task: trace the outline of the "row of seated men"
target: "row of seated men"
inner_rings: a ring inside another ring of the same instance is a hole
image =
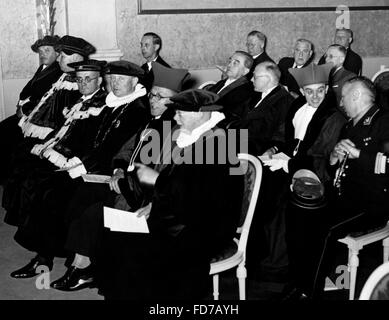
[[[237,165],[236,161],[214,158],[221,153],[206,147],[210,140],[216,148],[227,147],[213,141],[221,134],[227,138],[239,136],[237,150],[263,157],[264,174],[249,246],[248,258],[262,247],[271,252],[285,233],[290,267],[289,284],[284,297],[319,297],[332,259],[335,240],[351,231],[382,226],[387,222],[387,177],[385,173],[388,133],[387,114],[375,104],[375,89],[370,80],[355,76],[339,86],[340,98],[329,86],[338,67],[330,63],[322,65],[309,64],[300,68],[289,68],[289,77],[298,87],[295,92],[280,85],[281,73],[279,67],[272,61],[258,63],[248,78],[254,62],[252,55],[239,50],[232,55],[225,71],[227,77],[206,90],[181,90],[189,76],[187,70],[170,68],[158,55],[162,44],[158,35],[144,34],[141,44],[142,54],[149,61],[141,67],[125,60],[109,63],[87,59],[95,48],[84,39],[67,36],[61,38],[45,37],[33,45],[33,49],[52,57],[52,63],[40,69],[26,88],[47,86],[39,98],[34,96],[39,90],[33,89],[19,101],[18,114],[2,122],[19,135],[0,138],[12,155],[9,176],[4,186],[3,205],[7,212],[5,221],[18,227],[14,238],[22,247],[38,254],[31,262],[10,274],[15,278],[36,277],[39,267],[52,268],[54,256],[68,256],[66,274],[51,284],[53,288],[70,291],[97,285],[107,299],[202,298],[207,290],[210,261],[229,244],[239,221],[244,189],[243,176],[229,174]],[[323,213],[307,220],[306,212],[290,205],[289,199],[292,177],[300,169],[310,169],[325,187],[327,204]],[[147,218],[150,234],[113,233],[103,227],[104,206],[130,211]],[[85,183],[82,177],[86,172],[111,176],[107,184]],[[40,71],[48,74],[58,54],[57,79],[40,78]],[[343,52],[343,46],[329,46],[327,59],[334,59]],[[298,49],[294,58],[296,63],[305,53]],[[310,45],[304,40],[297,42],[296,47]],[[213,151],[213,163],[205,161]],[[234,129],[239,135],[229,135]]]

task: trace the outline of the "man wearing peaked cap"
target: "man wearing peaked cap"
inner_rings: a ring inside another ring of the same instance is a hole
[[[96,60],[91,59],[83,61],[82,61],[69,64],[70,67],[74,68],[76,72],[79,71],[91,71],[102,72],[107,63],[106,61]]]
[[[107,64],[105,71],[106,74],[112,74],[121,75],[132,76],[140,78],[140,77],[144,76],[144,72],[142,68],[141,68],[137,65],[131,62],[123,60],[119,60],[121,61],[115,61]]]

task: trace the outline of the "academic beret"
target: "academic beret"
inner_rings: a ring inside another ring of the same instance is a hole
[[[74,68],[76,72],[81,71],[94,71],[101,72],[107,63],[108,62],[104,61],[89,59],[90,60],[86,60],[78,62],[68,64],[69,67]]]
[[[36,41],[31,47],[32,51],[37,52],[38,52],[39,47],[44,46],[50,46],[55,47],[58,43],[60,39],[60,37],[56,35],[54,36],[50,36],[48,35],[44,37],[44,38],[36,40]]]
[[[93,45],[81,38],[80,38],[67,35],[65,36],[64,36],[60,39],[56,48],[56,51],[60,52],[63,51],[66,55],[71,55],[75,53],[79,54],[82,56],[87,58],[90,54],[96,53],[96,49]]]
[[[329,63],[321,65],[317,65],[312,63],[307,66],[302,68],[289,68],[289,71],[296,80],[300,88],[304,88],[302,87],[312,84],[316,84],[323,83],[327,84],[329,79],[329,74],[333,66],[333,65]]]
[[[152,62],[152,68],[154,77],[153,86],[156,86],[169,89],[176,92],[180,92],[182,88],[184,82],[190,75],[186,69],[180,69],[168,68],[162,65],[157,62]]]
[[[186,90],[170,98],[171,103],[168,106],[177,110],[185,111],[196,112],[217,111],[222,109],[222,106],[215,104],[219,97],[217,94],[205,90],[197,89],[189,89],[191,90]]]
[[[139,66],[131,62],[123,60],[119,60],[121,61],[115,61],[107,64],[104,71],[105,74],[114,74],[121,75],[132,76],[140,78],[145,75],[144,74],[144,70]]]

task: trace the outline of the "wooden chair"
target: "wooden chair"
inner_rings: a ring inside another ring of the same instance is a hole
[[[243,198],[241,217],[239,225],[237,229],[237,234],[241,234],[239,238],[234,238],[230,247],[223,253],[222,257],[215,257],[211,263],[210,275],[213,275],[213,292],[214,300],[219,300],[219,273],[237,267],[236,274],[239,286],[239,296],[240,300],[246,300],[246,292],[245,283],[247,275],[247,271],[245,266],[246,258],[246,249],[248,237],[252,220],[256,205],[262,178],[262,166],[259,160],[254,156],[247,154],[238,154],[242,166],[243,165],[247,164],[247,169],[245,176],[244,199]]]
[[[360,295],[359,300],[389,300],[389,262],[386,262],[375,269],[373,273],[370,275],[363,288]]]
[[[359,264],[359,260],[358,255],[360,250],[365,246],[372,243],[382,240],[383,248],[383,261],[385,262],[389,260],[389,222],[385,227],[359,236],[354,236],[350,235],[342,239],[339,239],[338,241],[347,245],[349,250],[348,263],[348,268],[350,275],[350,279],[349,300],[354,300],[356,280],[357,274],[357,269]]]

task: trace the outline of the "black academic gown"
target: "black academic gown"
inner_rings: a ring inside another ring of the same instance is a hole
[[[35,189],[35,192],[41,195],[41,207],[38,214],[35,212],[36,219],[31,219],[31,223],[24,228],[19,228],[15,238],[21,245],[30,250],[53,255],[60,253],[63,248],[67,227],[66,220],[64,216],[65,212],[73,194],[77,192],[79,186],[83,184],[82,178],[71,179],[66,171],[57,176],[52,174]],[[110,164],[114,155],[126,140],[146,122],[148,118],[148,109],[142,101],[141,97],[132,102],[118,107],[114,110],[107,107],[101,112],[101,121],[97,129],[97,133],[92,140],[90,152],[79,157],[83,163],[87,171],[91,173],[104,174],[108,174],[110,170]],[[41,175],[37,174],[30,180],[35,181]],[[93,200],[96,195],[92,192],[88,197]],[[46,223],[35,223],[42,220]],[[28,179],[23,183],[28,184]],[[56,227],[60,228],[61,233]],[[48,220],[47,217],[53,217]],[[28,228],[31,224],[32,228]]]
[[[106,299],[156,300],[198,299],[203,297],[209,278],[210,261],[213,256],[226,246],[234,234],[238,219],[242,201],[243,175],[229,175],[230,165],[216,164],[205,165],[195,164],[173,164],[166,167],[160,174],[155,185],[152,208],[148,222],[150,234],[138,234],[111,232],[106,229],[101,244],[97,261],[99,286]]]
[[[249,110],[242,120],[235,124],[239,128],[248,130],[248,141],[243,142],[247,144],[249,153],[255,156],[260,155],[275,144],[279,140],[284,141],[285,129],[285,121],[286,115],[293,100],[293,97],[281,86],[277,86],[257,105],[261,99],[252,99],[249,104]]]
[[[19,96],[19,100],[23,100],[30,99],[21,107],[23,114],[28,115],[39,102],[42,97],[58,79],[61,76],[62,72],[57,62],[55,62],[43,70],[43,64],[39,67],[33,77],[22,90]],[[23,140],[23,136],[18,124],[20,118],[16,113],[1,122],[0,125],[0,148],[2,151],[2,156],[0,159],[0,179],[8,177],[10,166],[11,157],[17,145]]]

